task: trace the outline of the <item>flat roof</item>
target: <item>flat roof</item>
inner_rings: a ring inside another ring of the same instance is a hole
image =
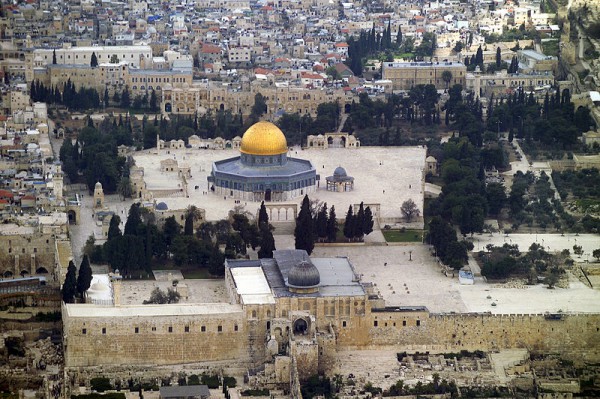
[[[453,67],[451,68],[460,67],[466,67],[462,62],[435,62],[437,63],[431,62],[384,62],[384,66],[391,68],[420,68],[443,67]]]
[[[240,305],[223,303],[204,303],[200,304],[171,304],[149,305],[132,305],[115,307],[86,304],[66,304],[65,308],[69,317],[96,318],[117,318],[175,316],[217,315],[224,314],[239,313],[243,311]]]
[[[268,283],[261,267],[259,266],[252,267],[235,267],[230,269],[237,288],[237,292],[241,295],[243,304],[274,304],[275,301]]]

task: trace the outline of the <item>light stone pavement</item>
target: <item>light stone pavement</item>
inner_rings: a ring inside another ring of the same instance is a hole
[[[357,149],[334,149],[320,150],[316,149],[304,150],[295,147],[288,152],[289,156],[310,160],[320,176],[320,186],[315,193],[309,194],[310,199],[317,199],[335,207],[338,218],[343,218],[349,205],[363,202],[367,204],[381,203],[381,218],[401,218],[400,206],[406,199],[412,199],[423,212],[423,191],[422,180],[426,150],[422,147],[364,147]],[[180,197],[155,198],[157,202],[164,202],[172,209],[183,209],[192,204],[206,210],[206,219],[217,220],[227,216],[228,212],[237,205],[233,198],[224,198],[211,192],[207,182],[214,161],[239,156],[238,150],[206,150],[200,149],[160,150],[160,154],[156,155],[156,148],[134,154],[136,165],[144,168],[145,179],[149,190],[182,190],[181,181],[177,177],[176,172],[160,172],[160,160],[173,159],[190,165],[192,177],[188,182],[188,198]],[[354,177],[354,192],[330,192],[326,190],[326,177],[332,175],[334,170],[338,166],[344,167],[349,175]],[[256,213],[260,203],[241,201],[248,211]],[[300,196],[288,202],[300,204],[304,197]]]

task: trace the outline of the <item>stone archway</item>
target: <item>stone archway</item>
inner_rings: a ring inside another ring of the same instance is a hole
[[[294,334],[302,335],[306,335],[308,328],[308,323],[305,319],[301,318],[300,318],[295,321],[294,320],[293,329]]]
[[[69,224],[77,224],[77,216],[75,211],[73,210],[69,210],[67,214],[68,214],[68,220]]]
[[[344,108],[344,112],[347,114],[349,114],[351,111],[351,104],[345,104]]]

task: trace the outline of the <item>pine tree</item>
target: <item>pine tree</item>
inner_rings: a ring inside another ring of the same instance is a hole
[[[354,236],[354,226],[353,228],[354,223],[353,210],[352,205],[350,205],[347,212],[344,224],[343,233],[345,237],[349,240],[353,238]]]
[[[75,296],[77,292],[77,284],[76,271],[77,273],[76,267],[72,260],[69,263],[62,289],[62,298],[65,303],[73,303]]]
[[[305,250],[310,255],[313,251],[315,239],[312,215],[310,209],[310,202],[307,194],[305,196],[302,202],[301,208],[296,221],[296,225],[294,233],[295,237],[295,248]]]
[[[109,105],[109,94],[108,89],[106,86],[104,93],[103,101],[104,105],[104,107],[108,107]]]
[[[88,256],[84,255],[81,263],[79,269],[76,285],[77,291],[82,299],[84,293],[89,289],[92,279],[92,270],[89,261]]]

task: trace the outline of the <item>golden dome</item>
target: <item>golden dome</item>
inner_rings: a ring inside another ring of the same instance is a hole
[[[270,122],[264,121],[260,121],[251,126],[244,134],[241,141],[241,147],[240,151],[243,153],[253,155],[276,155],[288,152],[287,142],[283,133],[277,126]]]

